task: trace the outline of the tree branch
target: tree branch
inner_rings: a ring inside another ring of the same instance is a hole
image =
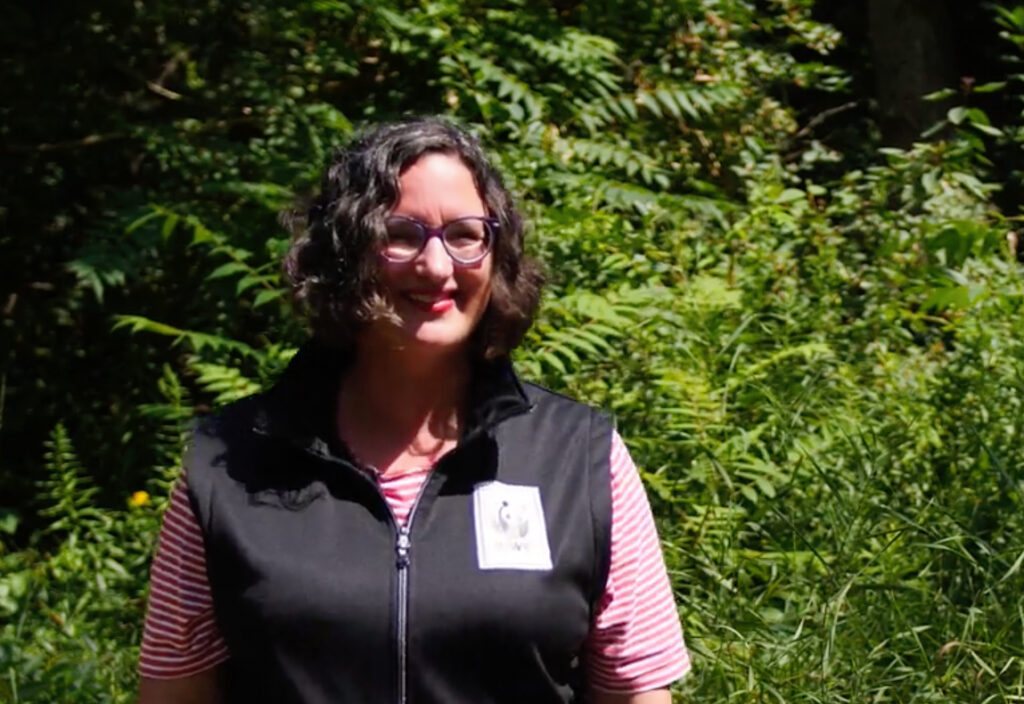
[[[20,153],[61,151],[91,146],[115,140],[129,138],[130,135],[121,133],[90,134],[79,139],[48,143],[42,143],[34,145],[5,145],[2,151]]]
[[[847,103],[825,110],[811,118],[806,125],[796,132],[789,140],[792,141],[805,137],[824,122],[834,116],[850,110],[859,106],[859,101],[852,101]]]

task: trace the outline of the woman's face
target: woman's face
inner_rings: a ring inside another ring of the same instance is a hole
[[[451,351],[464,346],[485,312],[491,292],[492,254],[488,253],[482,260],[468,266],[454,264],[438,237],[431,237],[419,255],[409,262],[395,263],[380,257],[381,279],[385,294],[400,320],[396,330],[389,324],[388,336],[398,335],[397,344],[428,350]],[[429,153],[422,156],[404,170],[399,179],[399,198],[391,214],[417,220],[432,228],[439,227],[460,217],[488,215],[470,171],[458,157],[443,153]]]

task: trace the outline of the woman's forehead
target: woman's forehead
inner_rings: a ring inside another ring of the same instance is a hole
[[[485,214],[485,206],[472,172],[458,156],[439,152],[425,154],[410,164],[399,177],[399,195],[393,212],[436,223],[461,216]]]

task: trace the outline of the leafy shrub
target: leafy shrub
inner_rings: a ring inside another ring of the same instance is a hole
[[[974,105],[956,106],[926,140],[908,149],[845,155],[816,139],[786,96],[800,88],[840,94],[850,88],[842,69],[827,62],[840,36],[811,17],[811,3],[692,0],[670,3],[488,6],[450,1],[430,3],[255,3],[239,8],[139,6],[122,16],[98,9],[82,39],[109,51],[119,28],[131,26],[143,70],[161,66],[161,81],[131,90],[115,113],[139,163],[134,187],[108,190],[89,213],[90,233],[62,260],[67,278],[54,314],[73,329],[115,325],[107,346],[82,348],[96,367],[118,367],[109,408],[40,395],[40,414],[54,424],[43,463],[29,471],[39,515],[0,513],[0,698],[13,701],[130,701],[149,558],[190,417],[267,386],[286,364],[303,334],[287,305],[277,263],[287,243],[275,214],[311,185],[330,151],[359,123],[413,111],[445,112],[483,135],[530,215],[532,246],[550,271],[542,315],[515,359],[523,375],[611,410],[637,461],[656,510],[696,669],[676,690],[684,701],[998,701],[1022,696],[1022,404],[1024,397],[1024,320],[1017,219],[997,210],[992,155],[1021,146],[1020,125],[993,126]],[[998,15],[1012,45],[1019,46],[1023,14],[1009,8]],[[36,393],[19,386],[19,404]]]

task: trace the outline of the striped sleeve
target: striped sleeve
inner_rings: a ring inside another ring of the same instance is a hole
[[[617,693],[633,693],[666,687],[689,671],[690,661],[664,563],[652,514],[638,473],[621,438],[614,433],[611,450],[611,490],[612,516],[610,569],[605,591],[598,605],[596,616],[586,644],[589,681],[595,689]]]
[[[212,598],[207,576],[205,554],[201,531],[188,499],[184,477],[173,492],[164,520],[151,571],[150,593],[140,653],[139,670],[143,677],[158,679],[183,678],[209,669],[229,658],[227,648],[215,622]]]

